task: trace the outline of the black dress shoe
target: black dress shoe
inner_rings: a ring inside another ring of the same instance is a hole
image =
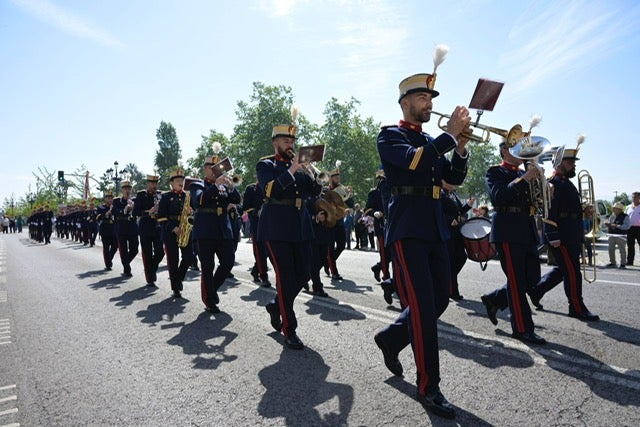
[[[106,267],[105,268],[106,271],[111,271],[112,269],[112,268],[108,266]]]
[[[256,267],[254,266],[251,270],[251,275],[253,279],[254,282],[260,282],[259,274]]]
[[[383,297],[386,303],[390,305],[393,303],[393,293],[394,291],[392,283],[388,281],[384,281],[380,284],[383,290]]]
[[[289,348],[297,350],[302,350],[304,347],[304,345],[300,339],[294,334],[293,334],[286,338],[285,339],[285,345]]]
[[[213,304],[215,305],[207,306],[205,307],[205,311],[210,312],[208,313],[215,314],[220,313],[220,310],[217,305]]]
[[[282,324],[281,322],[279,309],[277,303],[268,303],[265,307],[266,311],[270,314],[270,321],[271,325],[275,331],[280,332],[282,328]]]
[[[180,291],[174,291],[173,293],[173,297],[176,298],[181,298],[181,294]]]
[[[538,335],[534,332],[526,332],[524,333],[512,333],[512,337],[517,339],[523,342],[538,345],[544,345],[547,341],[543,338]]]
[[[331,277],[332,280],[340,281],[344,279],[343,278],[340,274],[333,274]]]
[[[451,295],[450,298],[456,301],[459,301],[464,299],[464,297],[462,295],[458,294],[454,295]]]
[[[434,414],[444,418],[451,419],[455,418],[455,411],[452,405],[448,402],[439,389],[425,394],[417,393],[417,400],[422,404],[425,409]]]
[[[124,277],[132,277],[132,273],[130,272],[123,272],[121,275]]]
[[[271,287],[272,285],[268,279],[266,279],[262,281],[261,286],[264,287]]]
[[[486,309],[487,313],[487,315],[489,319],[493,325],[497,325],[498,324],[497,317],[497,313],[498,309],[491,298],[492,297],[486,296],[488,295],[483,295],[482,297],[481,295],[481,300]]]
[[[322,290],[313,290],[312,293],[314,296],[323,297],[327,297],[329,296],[325,291],[321,289]]]
[[[227,278],[233,278],[235,277],[233,273],[229,272],[227,275]]]
[[[381,351],[382,351],[385,365],[394,375],[399,376],[403,376],[403,367],[398,359],[398,355],[391,352],[388,347],[384,341],[380,332],[379,332],[374,336],[374,340]]]
[[[308,292],[309,292],[310,288],[308,283],[306,281],[303,285],[303,289]]]
[[[534,293],[530,294],[529,295],[530,299],[532,303],[536,308],[536,310],[541,311],[545,308],[543,306],[540,302],[540,301],[542,297]]]
[[[152,282],[150,282],[146,284],[147,287],[152,288],[157,288],[156,284]]]
[[[379,263],[378,263],[371,267],[371,269],[374,275],[374,277],[377,282],[381,282],[380,271],[381,273],[381,267]]]
[[[582,313],[577,313],[575,310],[571,309],[569,311],[569,316],[580,320],[589,321],[599,321],[600,319],[598,315],[590,312],[587,310]]]

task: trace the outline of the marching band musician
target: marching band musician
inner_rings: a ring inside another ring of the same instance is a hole
[[[445,310],[448,304],[449,263],[446,246],[448,231],[440,198],[441,180],[445,179],[452,184],[460,184],[465,177],[468,154],[466,147],[468,139],[461,134],[471,132],[469,112],[465,107],[456,107],[448,123],[448,131],[435,139],[422,131],[422,124],[430,120],[433,98],[440,94],[434,90],[435,74],[413,74],[399,84],[399,103],[404,117],[397,126],[383,127],[378,137],[377,148],[392,194],[389,206],[386,239],[393,252],[394,277],[400,298],[405,308],[396,321],[375,334],[375,342],[382,351],[386,367],[395,375],[402,375],[403,370],[398,358],[399,352],[411,342],[417,371],[417,400],[429,411],[439,416],[453,419],[455,410],[440,391],[437,319]],[[453,150],[450,161],[444,154]]]
[[[206,311],[214,314],[220,312],[218,307],[219,301],[217,291],[227,278],[234,263],[235,256],[234,251],[233,233],[227,210],[229,203],[237,204],[241,202],[241,198],[231,179],[223,174],[217,177],[213,168],[219,161],[218,155],[205,157],[204,172],[205,180],[192,183],[189,188],[191,200],[191,206],[194,210],[194,221],[192,233],[201,267],[201,295]],[[219,265],[214,274],[215,260],[216,255],[219,260]]]
[[[564,288],[569,304],[568,315],[572,317],[587,321],[599,321],[599,316],[590,312],[584,304],[582,294],[582,278],[580,260],[584,238],[583,223],[583,212],[580,194],[570,179],[576,176],[575,165],[579,148],[574,149],[566,149],[563,154],[561,162],[556,166],[551,180],[554,190],[548,217],[543,220],[543,237],[545,242],[554,255],[556,264],[529,293],[532,300],[539,303],[543,296],[562,281],[564,281]]]
[[[341,218],[336,221],[328,248],[327,257],[328,266],[332,280],[344,280],[337,270],[337,260],[346,247],[346,235],[345,231],[344,218]],[[349,208],[354,208],[353,193],[350,187],[345,186],[341,184],[340,167],[341,161],[336,161],[336,169],[330,172],[330,181],[327,190],[339,191],[339,193],[343,198],[345,205]]]
[[[49,204],[46,204],[44,209],[42,212],[42,232],[45,245],[51,243],[50,238],[53,231],[53,218],[54,216]]]
[[[332,204],[321,198],[310,198],[307,205],[309,212],[312,212],[312,221],[314,234],[314,238],[311,243],[310,277],[312,281],[312,294],[319,297],[328,297],[328,295],[324,290],[324,286],[320,278],[320,271],[326,261],[330,243],[333,235],[333,227],[336,221],[335,207]],[[308,291],[308,285],[302,286]]]
[[[507,284],[481,297],[489,318],[493,324],[497,325],[496,312],[509,306],[511,314],[512,337],[531,344],[546,344],[546,340],[535,333],[531,310],[526,298],[527,291],[537,284],[541,275],[540,264],[537,246],[539,241],[529,183],[533,179],[540,177],[540,170],[532,164],[527,165],[526,172],[519,167],[524,161],[512,155],[504,140],[499,146],[502,163],[487,170],[486,177],[487,188],[495,211],[493,216],[490,242],[495,244],[503,271],[507,278]],[[539,302],[532,298],[533,305]]]
[[[271,325],[276,331],[282,331],[285,338],[285,345],[289,348],[301,350],[305,347],[296,334],[297,322],[293,308],[294,300],[310,276],[310,265],[311,241],[314,237],[311,219],[305,202],[310,197],[319,195],[322,189],[321,185],[306,172],[306,166],[298,161],[298,155],[294,151],[297,129],[296,125],[278,125],[273,128],[272,139],[274,154],[261,159],[256,166],[258,183],[265,197],[258,225],[258,238],[265,243],[276,274],[276,300],[266,305],[266,309],[270,315]]]
[[[271,287],[268,277],[267,268],[267,252],[263,241],[259,240],[257,236],[259,216],[263,203],[263,195],[257,182],[247,186],[243,196],[243,210],[247,213],[249,220],[250,234],[255,262],[251,270],[251,274],[253,278],[254,282],[261,282],[263,287]]]
[[[170,279],[171,288],[175,298],[181,298],[181,293],[183,289],[183,281],[192,262],[193,252],[192,243],[189,237],[188,244],[184,247],[179,247],[178,243],[178,239],[181,234],[186,231],[180,221],[183,211],[186,194],[183,190],[184,174],[181,169],[176,169],[170,173],[170,183],[171,191],[162,194],[158,208],[158,222],[161,227],[161,234],[167,261],[167,265]],[[180,252],[181,256],[180,261],[178,257]],[[186,209],[191,210],[191,206]]]
[[[116,233],[119,253],[123,267],[123,271],[122,275],[126,277],[132,277],[131,268],[131,262],[138,253],[138,229],[137,224],[132,214],[134,201],[131,198],[132,186],[130,181],[123,181],[121,185],[122,197],[113,201],[113,212],[116,218]]]
[[[133,209],[133,216],[138,217],[139,238],[146,281],[148,287],[157,287],[155,283],[157,280],[157,270],[160,263],[164,257],[164,252],[162,246],[162,240],[160,227],[157,220],[157,212],[160,198],[160,194],[157,189],[159,177],[156,175],[147,175],[146,180],[147,190],[140,191],[136,196]]]
[[[385,213],[384,198],[382,192],[389,189],[384,174],[384,170],[380,169],[375,173],[376,187],[369,192],[365,206],[364,215],[369,215],[374,217],[374,233],[378,242],[378,249],[380,257],[380,261],[375,264],[371,269],[377,282],[390,280],[389,267],[390,258],[385,244],[384,235]],[[389,305],[392,301],[388,301],[385,293],[385,299]],[[382,272],[382,278],[380,275]]]
[[[113,258],[118,249],[117,246],[115,230],[115,216],[113,212],[113,205],[114,197],[112,191],[108,191],[104,196],[105,203],[97,208],[96,221],[99,221],[99,232],[102,243],[103,258],[105,266],[105,270],[111,270],[113,265]]]
[[[87,229],[87,240],[91,248],[95,245],[95,241],[97,236],[98,229],[97,218],[97,210],[95,204],[95,198],[92,198],[87,213],[87,222],[88,220]]]

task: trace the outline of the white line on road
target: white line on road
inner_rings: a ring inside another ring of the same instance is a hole
[[[12,385],[4,386],[0,386],[0,391],[10,390],[11,389],[15,389],[16,387],[16,385],[14,384]]]
[[[0,411],[0,416],[6,415],[19,412],[17,408],[13,408],[8,410],[2,411]]]
[[[17,396],[16,395],[12,395],[4,398],[0,398],[0,403],[4,403],[4,402],[17,400]]]
[[[564,354],[539,347],[534,350],[528,346],[512,339],[506,339],[496,336],[489,336],[449,326],[439,325],[439,332],[443,337],[475,347],[486,348],[487,342],[500,342],[504,347],[497,346],[493,347],[494,351],[514,357],[514,349],[524,353],[533,360],[535,364],[554,367],[551,364],[562,364],[565,371],[573,370],[582,375],[589,375],[588,372],[592,372],[593,378],[616,385],[622,385],[634,389],[640,390],[640,372],[574,356]],[[309,301],[313,304],[350,315],[356,311],[367,318],[386,323],[393,321],[399,313],[394,313],[356,304],[338,301],[334,303],[314,299],[310,294],[300,293],[297,298]],[[244,286],[255,289],[255,285],[243,279],[238,279]],[[630,378],[620,378],[611,374],[620,374]],[[605,372],[594,372],[601,369]],[[580,364],[580,368],[575,366]]]

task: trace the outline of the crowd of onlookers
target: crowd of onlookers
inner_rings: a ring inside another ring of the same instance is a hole
[[[0,223],[0,228],[2,231],[2,233],[13,233],[17,232],[20,233],[22,232],[22,228],[24,224],[24,220],[22,216],[14,217],[10,217],[5,214]]]

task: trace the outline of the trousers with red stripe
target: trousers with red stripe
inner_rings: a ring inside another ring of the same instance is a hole
[[[564,280],[564,288],[568,301],[569,305],[576,313],[581,314],[588,311],[583,301],[582,294],[582,278],[580,260],[581,246],[577,245],[566,245],[562,244],[558,247],[549,246],[555,258],[557,265],[543,277],[533,291],[537,296],[541,297]]]
[[[425,394],[437,389],[440,381],[438,336],[437,331],[437,320],[446,309],[449,301],[449,292],[450,270],[446,242],[427,242],[417,239],[405,239],[394,242],[391,248],[396,282],[400,298],[405,308],[398,318],[379,333],[391,352],[398,353],[411,342],[417,371],[417,386],[420,393]]]
[[[499,302],[506,293],[508,303],[511,313],[511,319],[512,331],[519,334],[534,331],[531,309],[526,298],[527,291],[534,287],[540,279],[541,272],[537,248],[535,245],[526,245],[504,242],[495,244],[500,258],[502,269],[507,278],[507,284],[502,288],[497,289],[490,295],[499,306]]]
[[[297,321],[293,307],[295,298],[300,292],[304,284],[308,282],[310,275],[311,253],[311,246],[309,241],[296,242],[267,240],[266,244],[271,262],[274,268],[276,276],[276,296],[275,301],[282,317],[282,331],[285,337],[296,335]]]

